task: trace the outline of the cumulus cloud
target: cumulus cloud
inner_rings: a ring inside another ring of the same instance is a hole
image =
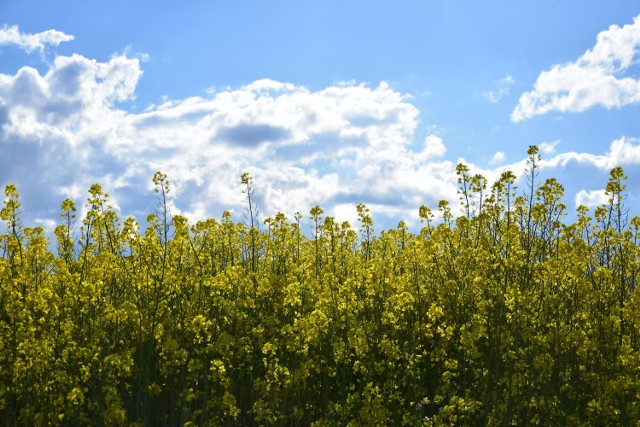
[[[417,157],[423,160],[431,158],[438,158],[444,156],[446,153],[446,148],[443,142],[442,138],[435,135],[430,135],[425,138],[423,150],[421,152]]]
[[[514,83],[514,79],[510,74],[501,79],[496,82],[496,88],[492,90],[487,91],[483,94],[485,98],[489,100],[492,104],[498,103],[501,99],[510,94],[510,88]]]
[[[577,61],[553,66],[550,70],[542,72],[537,79],[532,90],[523,94],[511,115],[511,121],[518,122],[553,111],[566,112],[581,112],[598,105],[608,108],[619,108],[626,105],[640,102],[640,80],[632,75],[623,75],[637,62],[640,45],[640,15],[633,19],[633,23],[622,26],[612,25],[609,29],[599,33],[594,47],[586,51]]]
[[[56,46],[62,43],[74,40],[74,36],[66,34],[62,32],[53,29],[34,34],[22,33],[17,25],[9,26],[5,24],[0,30],[0,46],[5,45],[14,45],[28,53],[36,51],[43,52],[47,45]]]
[[[327,214],[342,220],[353,220],[357,203],[365,202],[376,216],[418,222],[417,207],[424,203],[434,207],[441,198],[457,204],[455,162],[445,158],[447,151],[444,139],[431,133],[418,148],[414,143],[420,114],[409,97],[383,83],[373,86],[351,82],[314,90],[303,86],[264,79],[240,87],[211,90],[206,95],[166,101],[138,113],[125,110],[120,103],[135,98],[135,90],[142,73],[140,60],[119,53],[103,63],[78,55],[56,57],[45,74],[25,66],[12,75],[0,74],[0,150],[7,155],[0,156],[0,187],[13,181],[24,195],[25,212],[34,211],[33,220],[50,227],[57,218],[56,206],[67,196],[81,204],[91,183],[99,182],[112,197],[112,203],[122,214],[143,217],[155,207],[151,178],[157,169],[166,172],[172,184],[175,210],[195,220],[215,216],[227,209],[240,218],[244,203],[239,177],[245,170],[253,175],[261,213],[267,217],[281,211],[291,215],[297,211],[307,214],[312,205],[321,205]],[[622,138],[613,142],[606,154],[561,153],[543,162],[542,167],[561,167],[573,160],[604,169],[616,164],[640,164],[640,145],[634,138]],[[494,167],[483,169],[467,162],[474,173],[482,173],[491,183],[508,168],[520,176],[526,165],[523,159],[507,165],[503,154],[496,153]]]
[[[243,203],[238,176],[247,169],[254,177],[262,213],[306,211],[315,204],[324,205],[328,215],[340,215],[344,210],[341,204],[363,202],[382,206],[392,202],[401,210],[413,210],[424,200],[416,200],[416,194],[430,194],[435,197],[456,197],[452,163],[439,159],[447,152],[443,142],[438,136],[428,136],[421,150],[413,151],[412,146],[419,113],[408,96],[391,89],[385,82],[374,87],[353,83],[332,86],[316,91],[301,86],[264,79],[240,87],[210,91],[206,96],[167,101],[138,113],[129,112],[120,107],[121,102],[134,98],[136,85],[142,73],[139,60],[122,54],[102,63],[79,55],[57,57],[44,75],[29,67],[23,67],[14,75],[0,75],[0,148],[11,156],[3,156],[0,167],[0,185],[14,181],[29,194],[39,188],[43,189],[37,196],[39,206],[48,209],[65,197],[79,198],[93,182],[101,182],[122,211],[132,213],[153,206],[146,197],[154,170],[164,170],[174,185],[177,209],[195,218],[215,215],[226,209],[240,213]]]

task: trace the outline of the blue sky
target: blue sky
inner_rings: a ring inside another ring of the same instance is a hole
[[[194,219],[217,216],[228,209],[240,220],[243,205],[239,176],[245,169],[253,175],[262,214],[306,212],[319,203],[328,215],[354,221],[356,203],[366,202],[381,227],[394,226],[400,218],[415,224],[420,204],[435,206],[441,198],[457,202],[455,166],[461,160],[491,181],[508,168],[521,175],[528,145],[542,146],[543,177],[554,176],[566,187],[565,202],[571,213],[580,202],[592,206],[602,202],[609,170],[619,163],[629,175],[627,204],[634,215],[640,213],[640,7],[632,1],[321,1],[280,1],[96,2],[0,1],[0,185],[15,183],[22,195],[25,223],[54,226],[61,200],[70,196],[81,206],[92,183],[101,183],[122,215],[136,215],[141,221],[155,206],[150,182],[155,170],[164,170],[174,185],[173,210]]]

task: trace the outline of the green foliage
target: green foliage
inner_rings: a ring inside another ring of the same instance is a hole
[[[567,225],[562,186],[554,179],[538,182],[538,147],[530,147],[524,195],[518,195],[515,176],[507,171],[493,184],[458,164],[462,217],[444,200],[438,206],[439,216],[426,205],[418,209],[423,228],[416,235],[401,221],[396,228],[375,232],[372,216],[364,204],[357,205],[358,224],[339,223],[317,206],[310,210],[310,237],[297,212],[291,221],[281,212],[266,220],[259,230],[252,178],[246,173],[240,178],[247,204],[245,221],[234,222],[229,214],[191,224],[184,216],[172,215],[168,177],[159,171],[153,178],[158,204],[143,229],[133,217],[120,220],[99,184],[90,188],[84,217],[77,220],[74,201],[63,201],[53,254],[42,227],[24,228],[19,197],[15,186],[7,186],[0,216],[6,227],[0,238],[0,419],[7,425],[491,425],[635,425],[640,423],[640,294],[636,291],[640,265],[640,217],[627,218],[623,169],[613,168],[606,190],[609,202],[593,212],[579,206],[576,222]]]

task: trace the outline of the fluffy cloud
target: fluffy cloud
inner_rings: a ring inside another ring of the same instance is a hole
[[[417,156],[422,160],[425,160],[429,158],[438,158],[444,156],[446,153],[446,148],[443,142],[442,138],[435,135],[430,135],[425,138],[423,151]]]
[[[434,207],[441,198],[457,204],[455,162],[446,159],[446,143],[436,135],[428,135],[421,146],[414,146],[419,113],[409,97],[382,83],[374,87],[355,83],[341,84],[314,91],[302,86],[265,79],[240,87],[208,92],[206,96],[164,101],[139,113],[124,110],[119,103],[135,98],[136,86],[142,74],[140,60],[117,54],[105,63],[74,55],[57,57],[44,75],[27,66],[12,75],[0,75],[0,150],[8,155],[0,156],[0,187],[13,181],[22,193],[26,214],[33,213],[30,221],[51,226],[58,216],[56,207],[64,197],[71,197],[81,204],[91,183],[98,182],[112,195],[112,204],[124,215],[132,214],[142,219],[155,207],[151,178],[157,169],[167,173],[172,184],[174,211],[196,219],[219,216],[222,210],[229,210],[240,219],[244,203],[239,177],[246,170],[254,176],[256,200],[264,217],[279,211],[307,213],[316,203],[341,220],[354,220],[356,203],[364,202],[387,226],[401,218],[418,223],[417,207],[424,203]],[[614,140],[606,154],[561,153],[542,163],[545,168],[562,167],[573,160],[605,170],[617,164],[640,164],[640,144],[633,138]],[[467,161],[473,173],[482,173],[491,182],[508,168],[519,176],[526,166],[524,160],[483,170]],[[505,157],[498,152],[493,160],[503,162]]]
[[[623,75],[631,66],[637,63],[640,44],[640,16],[636,16],[632,23],[621,27],[614,25],[598,34],[595,46],[583,54],[577,61],[553,66],[550,70],[542,72],[535,83],[532,91],[523,94],[511,115],[511,121],[518,122],[535,116],[553,111],[568,112],[581,112],[599,104],[607,109],[640,102],[640,80],[632,76]]]
[[[218,215],[223,208],[239,213],[243,205],[238,176],[247,169],[254,177],[262,214],[305,212],[313,205],[320,203],[330,215],[339,215],[347,204],[362,202],[381,208],[393,204],[398,211],[412,211],[428,197],[455,198],[455,178],[451,162],[436,160],[447,152],[442,140],[435,136],[428,136],[421,151],[411,150],[419,114],[408,97],[392,89],[384,82],[376,87],[352,83],[312,91],[305,87],[264,79],[240,87],[211,92],[206,96],[167,101],[137,114],[120,109],[119,103],[134,98],[136,85],[142,73],[139,60],[117,54],[105,63],[74,55],[57,57],[44,76],[31,67],[23,67],[14,75],[0,75],[0,148],[12,155],[3,157],[0,169],[0,185],[15,181],[41,212],[40,216],[56,217],[52,208],[64,197],[81,198],[92,182],[100,182],[112,196],[115,205],[125,213],[141,213],[153,206],[152,195],[148,197],[151,177],[156,169],[165,171],[174,185],[176,209],[195,218]]]
[[[56,46],[64,42],[73,40],[75,37],[56,30],[49,30],[35,34],[21,33],[18,26],[10,26],[4,25],[0,30],[0,45],[14,45],[28,53],[36,51],[43,52],[47,45]]]
[[[609,197],[605,194],[605,190],[585,190],[583,189],[578,192],[575,197],[575,202],[576,206],[583,205],[587,207],[593,207],[602,205],[607,203]]]

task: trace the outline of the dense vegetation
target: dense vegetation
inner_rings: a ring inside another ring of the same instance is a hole
[[[526,425],[628,425],[640,423],[640,296],[636,288],[640,262],[640,218],[629,219],[624,208],[625,189],[623,169],[613,168],[606,190],[610,201],[592,212],[580,206],[575,223],[566,224],[562,187],[554,178],[538,183],[538,148],[531,147],[521,190],[516,188],[514,175],[507,171],[491,187],[482,176],[471,176],[467,166],[458,165],[462,215],[456,218],[445,201],[434,211],[421,206],[422,230],[412,234],[402,221],[396,228],[376,233],[367,206],[358,205],[359,225],[339,224],[316,206],[310,212],[311,231],[299,213],[290,220],[281,214],[265,219],[259,230],[251,176],[241,176],[247,199],[246,218],[236,223],[228,213],[190,226],[186,218],[169,213],[169,180],[160,172],[154,178],[159,204],[143,229],[132,217],[121,222],[99,185],[90,187],[84,218],[76,220],[76,208],[70,199],[62,203],[62,221],[55,231],[57,254],[52,253],[43,228],[25,228],[20,219],[20,201],[15,186],[7,186],[1,216],[7,227],[0,246],[0,419],[6,425]]]

